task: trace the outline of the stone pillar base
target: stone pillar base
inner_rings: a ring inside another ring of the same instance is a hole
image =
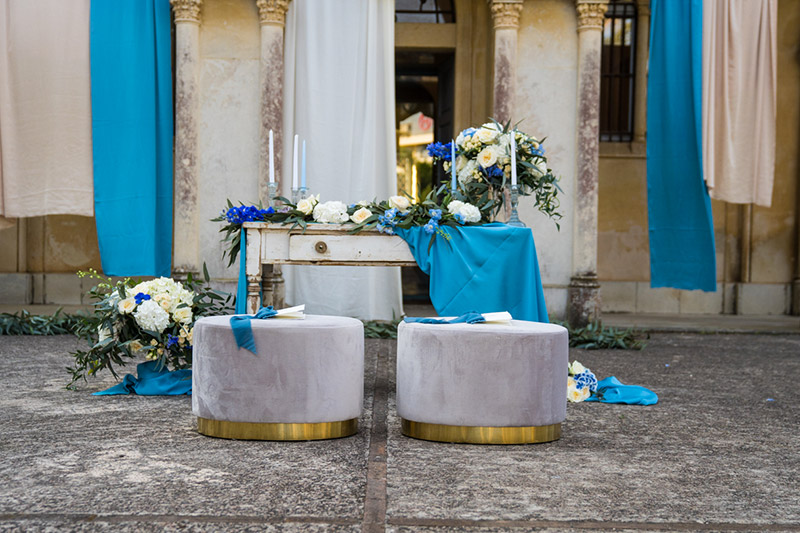
[[[570,283],[568,291],[568,297],[567,320],[572,327],[585,327],[588,323],[600,319],[600,286],[595,273],[585,275],[577,275],[572,277]]]
[[[791,292],[792,301],[791,302],[791,314],[796,316],[800,316],[800,277],[794,279],[792,283]]]

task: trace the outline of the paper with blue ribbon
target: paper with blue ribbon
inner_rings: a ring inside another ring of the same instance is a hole
[[[158,361],[149,361],[137,365],[137,371],[138,377],[131,374],[125,375],[122,382],[105,390],[93,393],[93,395],[126,395],[130,394],[145,395],[191,395],[192,379],[191,369],[185,369],[170,371],[164,366],[160,365]]]
[[[455,318],[450,319],[440,318],[414,317],[405,317],[403,322],[412,323],[437,324],[451,324],[462,323],[473,324],[485,322],[486,320],[482,314],[475,312],[469,312]]]
[[[230,324],[238,347],[246,349],[256,355],[256,347],[254,338],[252,332],[251,320],[256,319],[265,319],[277,316],[278,312],[271,306],[263,307],[254,315],[235,315],[230,318]]]
[[[644,387],[635,385],[626,385],[621,382],[613,375],[598,382],[596,391],[584,401],[589,402],[597,402],[613,404],[644,405],[655,405],[658,401],[658,397],[656,393]]]
[[[406,241],[421,270],[430,276],[430,298],[438,314],[444,316],[458,316],[477,309],[482,312],[509,311],[515,319],[548,323],[548,318],[532,231],[528,228],[513,227],[500,223],[492,223],[481,226],[466,226],[462,227],[440,226],[431,245],[431,235],[418,226],[407,229],[395,228],[395,232]]]

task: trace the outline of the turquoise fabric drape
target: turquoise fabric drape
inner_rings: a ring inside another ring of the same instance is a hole
[[[528,228],[516,228],[498,222],[482,226],[457,227],[443,226],[439,228],[445,235],[438,234],[429,248],[431,236],[418,226],[407,229],[395,228],[396,233],[407,242],[420,268],[430,276],[430,299],[440,316],[458,316],[473,311],[482,313],[508,311],[514,319],[548,323],[548,318],[532,231]]]
[[[235,308],[236,314],[247,314],[247,288],[246,265],[246,230],[242,227],[240,234],[239,270]]]
[[[93,395],[125,395],[132,394],[153,396],[158,395],[191,395],[192,379],[191,369],[185,369],[170,371],[164,367],[160,368],[158,361],[149,361],[137,365],[138,377],[131,374],[126,374],[121,382],[105,390],[93,393]]]
[[[95,215],[103,272],[108,275],[134,276],[139,275],[169,276],[171,272],[172,226],[172,165],[173,117],[171,75],[170,0],[93,0],[91,4],[90,26],[91,78]]]
[[[716,264],[713,227],[710,199],[702,175],[702,138],[701,117],[702,81],[702,0],[651,0],[651,34],[647,102],[647,181],[651,277],[651,286],[716,291]]]

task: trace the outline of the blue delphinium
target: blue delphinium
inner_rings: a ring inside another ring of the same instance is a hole
[[[228,222],[235,224],[241,224],[245,222],[258,221],[263,221],[267,215],[275,213],[274,207],[270,206],[266,209],[259,209],[258,207],[250,205],[252,206],[235,206],[228,209],[224,215]]]
[[[595,392],[597,389],[597,380],[595,376],[592,372],[586,370],[577,375],[573,376],[574,381],[575,380],[577,388],[581,389],[585,387],[589,387],[590,392]]]
[[[437,230],[439,226],[437,219],[431,218],[428,223],[425,224],[423,228],[426,233],[430,235],[434,234]]]
[[[427,151],[432,157],[441,159],[447,161],[451,160],[451,149],[452,142],[448,142],[446,145],[440,142],[435,142],[427,145]]]
[[[134,297],[136,305],[139,305],[145,301],[151,299],[151,295],[139,292]]]
[[[429,216],[430,216],[432,220],[436,220],[437,221],[441,219],[442,217],[442,210],[440,209],[429,209]]]
[[[460,224],[465,224],[465,219],[463,215],[459,213],[455,213],[454,216],[455,220]]]
[[[167,337],[166,346],[168,349],[178,345],[179,341],[179,337],[169,334]]]
[[[487,177],[491,177],[502,178],[504,175],[504,171],[496,164],[482,170]]]
[[[391,235],[395,234],[394,228],[398,223],[399,210],[396,208],[391,208],[378,217],[378,225],[376,226],[379,232]]]

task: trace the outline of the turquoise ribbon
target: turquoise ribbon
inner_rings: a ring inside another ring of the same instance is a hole
[[[633,385],[626,385],[622,383],[613,375],[598,382],[597,391],[584,401],[591,402],[597,402],[613,404],[644,405],[655,405],[658,401],[658,397],[656,393],[644,387]]]
[[[480,313],[474,312],[469,312],[457,317],[449,320],[445,319],[418,317],[405,317],[403,322],[412,323],[437,324],[446,324],[465,323],[472,324],[485,322],[485,318]]]
[[[93,395],[126,395],[130,394],[145,395],[191,395],[192,379],[191,369],[184,369],[172,371],[167,370],[165,366],[160,366],[158,361],[150,361],[137,365],[137,377],[128,373],[120,383],[105,390],[93,393]]]
[[[263,307],[254,315],[235,315],[230,318],[230,324],[238,347],[246,349],[256,355],[256,347],[252,331],[251,319],[266,319],[277,315],[277,311],[271,306],[267,307]]]

